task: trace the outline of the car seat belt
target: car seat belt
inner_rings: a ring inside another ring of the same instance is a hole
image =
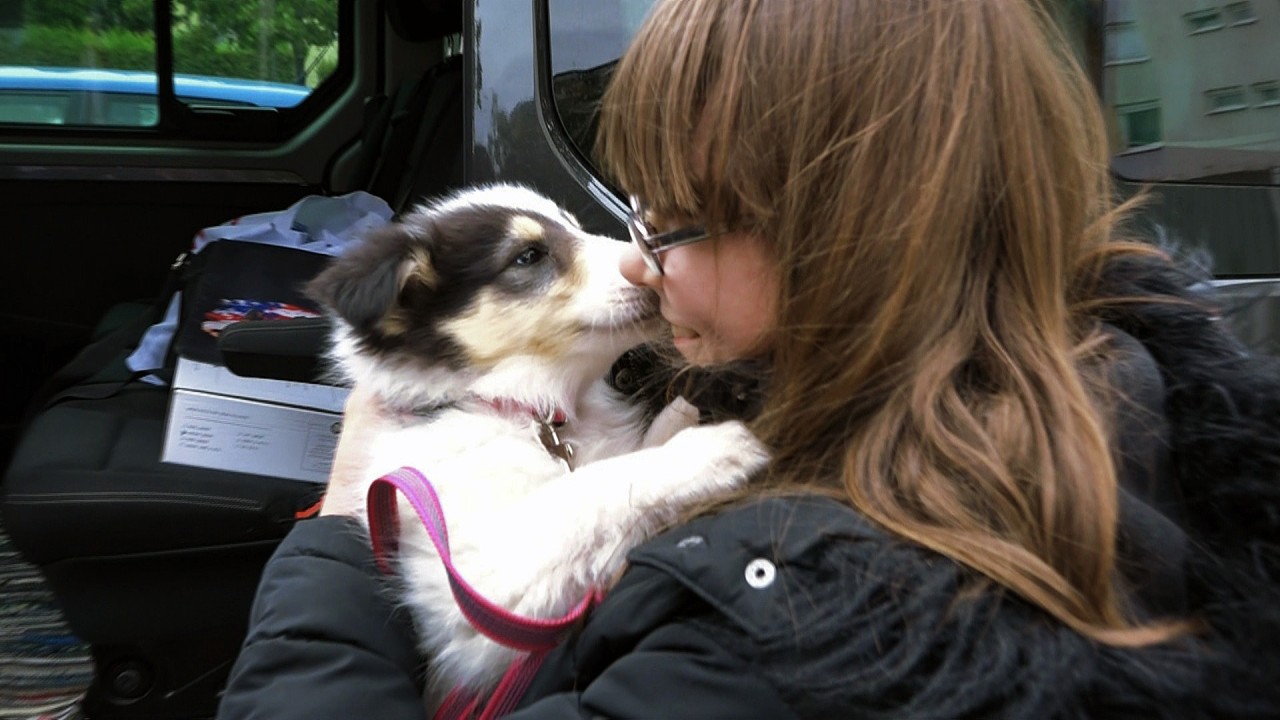
[[[434,67],[431,72],[431,89],[419,114],[420,129],[418,133],[406,135],[396,149],[401,162],[396,170],[395,191],[386,200],[398,212],[404,212],[412,201],[421,200],[416,180],[420,172],[439,173],[439,167],[422,167],[425,157],[441,152],[439,136],[448,125],[447,111],[459,102],[462,89],[461,56],[454,56]],[[442,188],[432,186],[430,194]]]
[[[394,98],[384,129],[383,142],[366,186],[368,192],[382,198],[391,204],[400,183],[407,156],[415,138],[421,133],[428,130],[425,111],[435,86],[439,67],[433,67],[422,74],[416,81],[401,87]]]

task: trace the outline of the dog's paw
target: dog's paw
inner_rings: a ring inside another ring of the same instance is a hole
[[[716,424],[699,426],[681,430],[665,445],[667,451],[673,453],[676,463],[692,469],[700,476],[709,476],[723,486],[737,487],[764,468],[769,459],[767,450],[742,422],[729,421]]]

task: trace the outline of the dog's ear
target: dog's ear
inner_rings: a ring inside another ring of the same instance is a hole
[[[397,223],[375,231],[324,270],[307,285],[306,292],[360,332],[391,336],[403,334],[405,327],[403,306],[406,292],[429,292],[438,281],[430,253],[419,232]]]

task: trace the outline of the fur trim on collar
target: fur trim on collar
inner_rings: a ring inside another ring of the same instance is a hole
[[[1165,386],[1163,410],[1168,426],[1167,481],[1181,499],[1180,510],[1191,540],[1186,569],[1190,609],[1210,627],[1206,643],[1221,662],[1208,664],[1203,686],[1218,694],[1223,714],[1280,716],[1280,694],[1273,675],[1280,662],[1280,363],[1274,358],[1252,354],[1228,331],[1206,279],[1168,264],[1147,260],[1129,259],[1113,263],[1104,274],[1100,296],[1119,298],[1150,298],[1146,301],[1114,303],[1098,316],[1139,340],[1154,359]]]
[[[1273,582],[1280,581],[1280,364],[1277,359],[1250,354],[1229,332],[1203,279],[1167,264],[1131,259],[1113,263],[1104,275],[1100,296],[1120,298],[1146,298],[1150,301],[1116,303],[1099,313],[1100,318],[1136,338],[1154,358],[1165,385],[1164,413],[1169,423],[1170,469],[1191,533],[1219,554],[1248,559],[1258,572]]]

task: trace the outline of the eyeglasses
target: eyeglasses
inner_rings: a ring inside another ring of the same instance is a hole
[[[710,233],[704,228],[696,226],[676,229],[668,232],[659,232],[645,219],[647,213],[637,196],[630,196],[631,212],[627,219],[627,225],[631,240],[635,244],[647,266],[659,276],[665,275],[659,255],[673,248],[699,242],[713,237],[715,233]]]

